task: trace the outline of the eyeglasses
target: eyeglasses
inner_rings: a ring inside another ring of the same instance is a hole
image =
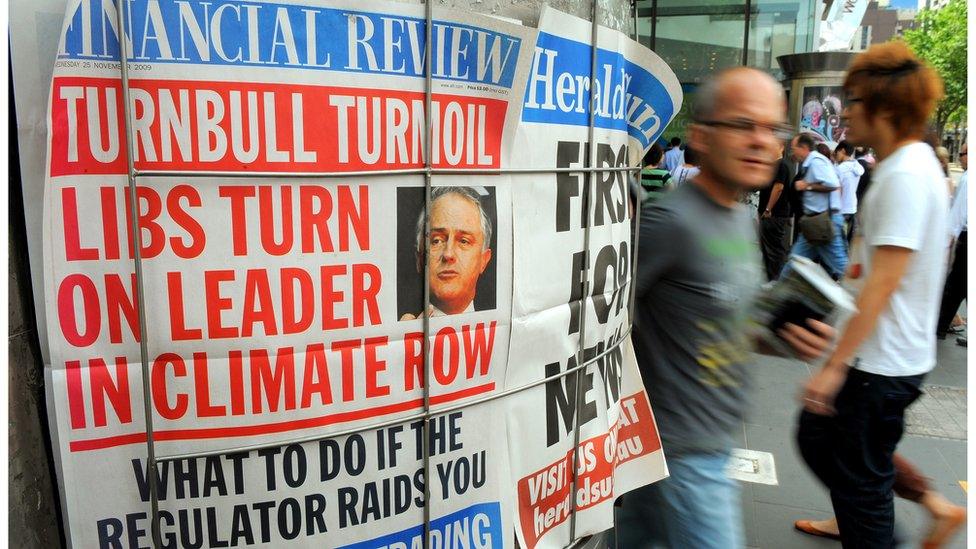
[[[795,130],[789,124],[768,124],[756,122],[748,119],[732,119],[723,121],[719,120],[701,121],[696,122],[705,126],[726,128],[731,131],[742,134],[754,134],[757,128],[761,128],[770,132],[777,139],[781,141],[785,141],[791,138]]]

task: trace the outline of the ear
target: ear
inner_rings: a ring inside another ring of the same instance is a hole
[[[484,272],[492,257],[492,250],[489,248],[482,252],[481,257],[481,264],[479,274]]]
[[[697,153],[707,154],[709,149],[707,139],[709,132],[709,127],[696,123],[692,123],[687,126],[686,131],[687,142],[693,146]]]

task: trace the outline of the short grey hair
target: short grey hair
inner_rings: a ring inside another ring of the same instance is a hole
[[[761,78],[765,77],[779,85],[781,97],[785,100],[781,84],[767,74],[757,69],[740,66],[735,66],[721,70],[706,77],[696,89],[693,103],[691,109],[691,117],[693,122],[706,122],[712,120],[719,106],[722,82],[727,74],[744,70],[756,73],[757,77]]]
[[[711,120],[717,108],[720,90],[720,73],[708,76],[695,90],[695,95],[691,110],[692,120],[696,122],[702,122]]]
[[[485,211],[478,193],[472,187],[456,186],[443,186],[431,188],[431,208],[436,200],[450,194],[455,194],[475,204],[478,208],[482,232],[483,230],[483,250],[489,249],[493,230],[491,221]],[[425,225],[425,212],[422,208],[416,221],[416,250],[418,254],[423,252]]]

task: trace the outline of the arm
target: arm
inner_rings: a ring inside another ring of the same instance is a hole
[[[782,193],[784,188],[784,184],[780,182],[774,182],[771,190],[769,199],[764,213],[764,217],[771,212],[774,207],[778,201]]]
[[[849,369],[848,363],[858,348],[873,331],[880,315],[885,309],[893,292],[898,288],[911,260],[913,251],[911,249],[892,246],[878,246],[872,257],[872,270],[857,300],[858,313],[853,316],[838,341],[837,347],[818,373],[811,378],[804,389],[804,405],[808,411],[822,414],[833,411],[833,401],[845,380]]]
[[[804,180],[800,180],[796,182],[796,189],[799,191],[810,191],[822,193],[827,193],[832,192],[838,189],[838,186],[829,186],[819,183],[811,183]]]
[[[828,193],[837,189],[840,185],[833,167],[826,160],[818,156],[809,164],[807,175],[804,179],[797,181],[796,188],[799,191],[809,190],[814,192],[823,193]]]

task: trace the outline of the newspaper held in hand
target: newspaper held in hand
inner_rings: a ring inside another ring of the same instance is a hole
[[[757,298],[752,316],[760,340],[782,355],[796,356],[794,349],[777,334],[788,323],[804,326],[807,319],[815,319],[830,325],[836,329],[844,325],[856,311],[854,300],[850,294],[836,282],[819,265],[806,258],[791,255],[790,261],[791,271]]]

